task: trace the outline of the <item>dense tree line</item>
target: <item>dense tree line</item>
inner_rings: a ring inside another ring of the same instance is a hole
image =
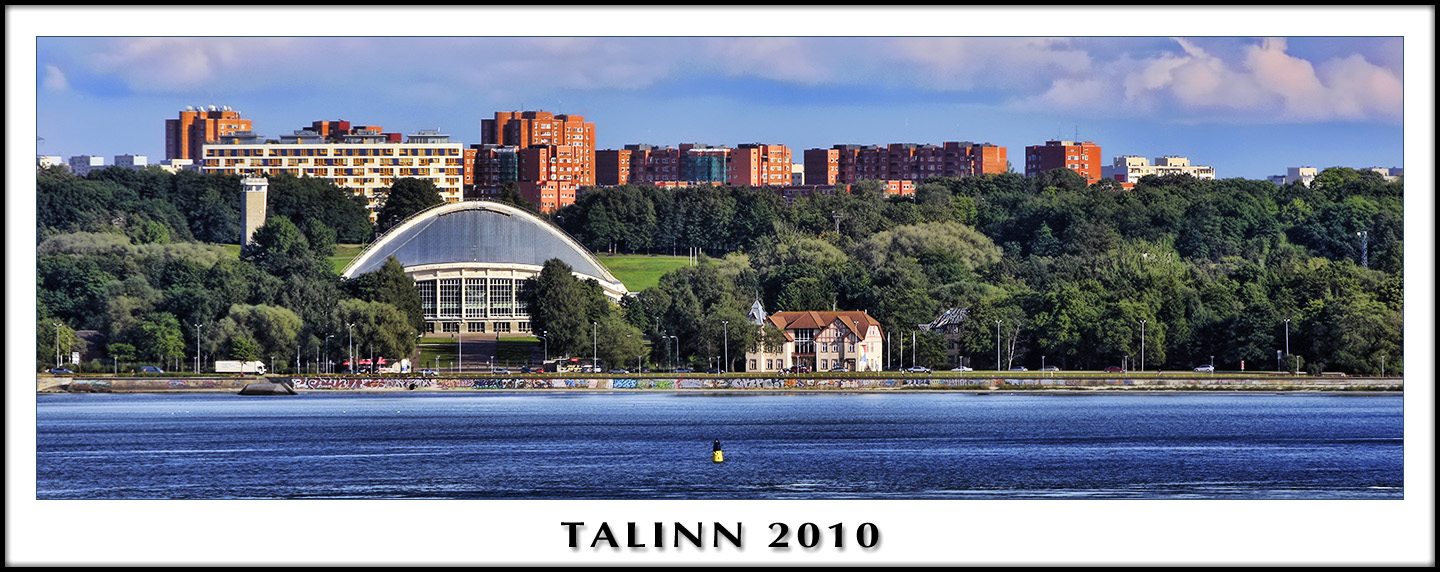
[[[1078,174],[1061,168],[1031,179],[1014,174],[928,179],[909,197],[886,196],[877,182],[863,182],[845,191],[800,198],[788,205],[771,189],[712,187],[666,190],[639,184],[593,190],[555,215],[560,225],[593,251],[680,254],[696,247],[712,256],[698,266],[679,269],[625,303],[626,318],[653,341],[678,336],[682,357],[706,364],[727,341],[732,364],[765,334],[751,326],[736,328],[755,299],[769,310],[859,309],[872,313],[922,365],[945,367],[945,340],[919,329],[949,307],[968,310],[958,343],[969,364],[985,368],[1001,367],[1055,365],[1070,369],[1092,369],[1129,362],[1150,369],[1187,368],[1213,360],[1221,368],[1331,370],[1378,374],[1383,356],[1387,373],[1403,372],[1403,185],[1368,171],[1332,167],[1308,186],[1239,179],[1200,180],[1187,176],[1145,177],[1130,191],[1109,180],[1088,186]],[[655,359],[664,359],[663,344],[652,344]]]
[[[55,168],[37,173],[37,365],[53,364],[57,347],[63,353],[83,348],[75,330],[97,330],[104,336],[105,347],[95,349],[122,362],[145,361],[176,369],[190,369],[197,358],[206,363],[219,359],[263,360],[291,368],[325,359],[342,360],[352,342],[358,356],[408,357],[414,351],[421,322],[419,293],[393,257],[379,270],[346,281],[337,274],[330,259],[338,242],[364,242],[375,234],[364,201],[320,178],[270,177],[267,219],[236,257],[232,249],[240,240],[239,210],[243,192],[239,176],[111,167],[81,178]]]
[[[567,268],[547,266],[530,291],[533,329],[545,336],[552,355],[596,356],[610,364],[630,364],[645,350],[651,363],[711,364],[727,353],[734,369],[747,347],[774,343],[778,333],[750,325],[745,314],[757,299],[768,311],[858,309],[876,316],[909,362],[944,367],[946,340],[918,328],[949,308],[967,309],[957,346],[973,367],[1037,366],[1040,360],[1072,370],[1144,361],[1148,369],[1185,368],[1214,359],[1221,368],[1333,370],[1362,373],[1403,372],[1403,185],[1369,172],[1335,167],[1322,172],[1310,186],[1238,179],[1198,180],[1185,176],[1145,177],[1130,191],[1108,181],[1089,186],[1071,170],[1056,170],[1031,179],[1012,174],[925,180],[910,197],[888,196],[875,181],[786,203],[773,189],[710,186],[671,190],[635,185],[590,190],[552,219],[593,251],[683,255],[695,248],[709,255],[614,306],[594,284],[576,280]],[[328,263],[336,244],[369,240],[375,233],[362,200],[318,178],[272,177],[269,218],[238,258],[220,245],[238,243],[241,187],[238,176],[109,168],[81,178],[54,169],[37,173],[37,366],[79,346],[74,330],[98,330],[106,335],[107,356],[169,364],[247,356],[308,363],[316,353],[338,356],[353,339],[361,354],[408,355],[422,323],[415,287],[394,260],[370,274],[343,281]],[[437,202],[433,187],[407,182],[383,218],[391,225]]]

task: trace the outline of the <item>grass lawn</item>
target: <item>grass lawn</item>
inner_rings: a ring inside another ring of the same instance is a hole
[[[597,254],[596,258],[605,266],[607,270],[623,283],[630,292],[637,292],[657,285],[661,276],[667,272],[685,266],[688,262],[688,257],[657,255],[607,255]]]
[[[597,254],[596,257],[606,269],[625,285],[630,292],[637,292],[657,285],[661,276],[667,272],[684,266],[689,262],[687,257],[660,255],[613,255]],[[342,272],[346,266],[364,250],[364,245],[352,244],[337,244],[333,255],[329,258],[336,273]],[[240,245],[223,245],[227,252],[237,257],[240,253]]]
[[[363,251],[364,245],[342,245],[335,246],[334,254],[329,259],[331,262],[334,270],[337,274],[343,271],[348,264]],[[238,258],[240,254],[240,246],[232,244],[224,244],[223,246],[226,252]]]

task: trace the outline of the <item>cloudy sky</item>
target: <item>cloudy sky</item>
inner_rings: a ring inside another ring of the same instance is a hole
[[[638,143],[661,145],[779,143],[798,151],[841,144],[988,142],[1007,147],[1014,168],[1023,173],[1023,147],[1058,138],[1094,141],[1102,147],[1106,164],[1117,155],[1180,156],[1215,167],[1220,177],[1264,178],[1294,166],[1403,167],[1407,56],[1403,10],[1149,10],[860,10],[436,10],[59,10],[33,41],[37,153],[59,156],[137,154],[164,159],[164,121],[190,105],[228,105],[253,121],[256,132],[274,138],[319,120],[342,119],[406,133],[435,128],[466,144],[479,143],[479,122],[498,111],[539,110],[575,114],[595,123],[599,149]],[[1234,21],[1257,19],[1282,34],[1251,35]],[[1349,37],[1296,35],[1346,22]],[[1019,30],[1052,33],[1058,28],[1087,32],[1087,37],[1017,34]],[[195,29],[225,37],[174,36]],[[1134,36],[1150,28],[1165,35]]]

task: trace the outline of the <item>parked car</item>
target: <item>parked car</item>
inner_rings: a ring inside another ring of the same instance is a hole
[[[58,368],[53,368],[48,372],[55,374],[73,374],[74,372],[68,368],[60,367]]]
[[[914,366],[905,369],[904,371],[911,373],[931,373],[931,370],[928,368],[920,366]]]
[[[848,371],[845,367],[841,366],[836,366],[828,370],[828,371],[833,372],[844,372]]]
[[[613,374],[627,374],[631,373],[626,369],[620,368],[613,368],[608,371],[608,373]]]
[[[140,369],[140,373],[161,374],[166,372],[162,369],[155,366],[142,366]]]
[[[693,373],[693,369],[688,367],[679,367],[674,370],[675,373]]]
[[[970,372],[974,370],[969,367],[965,366],[961,366],[956,368],[951,369],[950,371],[955,372]]]
[[[714,374],[716,374],[721,373],[721,369],[717,367],[713,367],[705,370],[705,373]]]
[[[534,369],[529,365],[520,367],[520,373],[525,374],[533,373]]]
[[[797,374],[802,373],[810,373],[810,368],[807,366],[793,366],[785,369],[784,368],[784,372]]]
[[[1206,364],[1194,368],[1194,372],[1212,373],[1216,370],[1213,365]]]
[[[1118,366],[1111,366],[1103,370],[1107,373],[1124,373],[1127,371],[1123,368]]]
[[[1043,371],[1057,372],[1061,370],[1056,366],[1047,366],[1041,369]]]
[[[437,371],[433,369],[427,369],[422,369],[418,371],[422,375],[426,375],[431,376],[438,375]]]
[[[507,368],[502,368],[493,368],[491,373],[498,374],[509,374],[512,372]]]
[[[1028,368],[1024,366],[1017,366],[1011,368],[1010,371],[1028,371]]]

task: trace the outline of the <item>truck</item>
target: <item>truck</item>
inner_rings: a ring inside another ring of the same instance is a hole
[[[380,365],[377,372],[384,373],[410,373],[412,368],[409,359],[401,359],[402,360],[390,362],[389,364]]]
[[[215,361],[215,371],[218,373],[252,373],[262,375],[266,373],[266,365],[261,361],[243,361],[228,360],[228,361]]]

